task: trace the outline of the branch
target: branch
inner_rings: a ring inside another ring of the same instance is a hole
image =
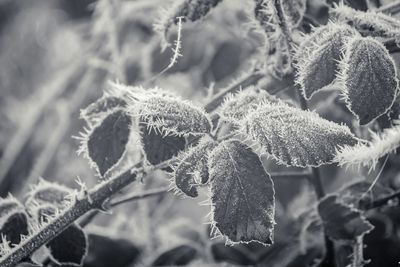
[[[381,207],[387,205],[391,200],[398,199],[400,202],[400,191],[397,191],[397,192],[373,201],[369,203],[364,205],[363,209],[367,210]]]
[[[125,203],[138,200],[163,194],[167,193],[170,189],[169,187],[163,187],[161,188],[149,190],[139,193],[134,193],[126,195],[110,203],[110,207],[114,207]]]
[[[392,3],[382,6],[376,10],[379,11],[381,11],[380,12],[392,15],[396,14],[400,12],[400,2],[399,0]]]

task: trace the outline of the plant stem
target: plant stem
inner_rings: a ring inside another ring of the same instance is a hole
[[[168,192],[170,188],[168,187],[163,187],[161,188],[149,190],[139,193],[134,193],[126,195],[125,196],[115,200],[110,203],[110,207],[114,207],[125,203],[138,200],[143,199],[150,197],[156,196],[167,193]]]
[[[395,199],[399,199],[400,201],[400,191],[398,191],[394,193],[376,200],[372,201],[372,202],[367,204],[367,205],[363,208],[367,210],[381,207],[387,205],[388,202]]]
[[[377,11],[381,11],[380,12],[392,15],[396,14],[400,12],[400,0],[396,1],[380,7],[380,8],[377,9]]]

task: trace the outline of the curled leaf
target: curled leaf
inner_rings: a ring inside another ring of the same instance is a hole
[[[21,235],[28,235],[29,231],[28,217],[22,204],[15,198],[10,195],[6,198],[0,198],[0,235],[5,237],[4,238],[11,244],[15,245],[21,243]]]
[[[303,41],[296,52],[295,57],[297,61],[296,67],[298,72],[297,71],[296,83],[299,84],[303,94],[306,99],[310,99],[314,93],[315,93],[334,82],[338,69],[339,64],[338,63],[341,57],[343,47],[347,38],[359,34],[347,25],[328,23],[328,24],[317,28]]]
[[[237,140],[228,140],[220,143],[213,151],[210,155],[209,164],[211,187],[212,215],[213,224],[217,232],[227,237],[230,242],[245,242],[256,241],[265,244],[273,244],[273,239],[275,204],[275,196],[273,183],[268,173],[264,169],[258,155],[253,152],[251,148]]]
[[[218,144],[210,138],[204,138],[200,140],[199,144],[194,147],[190,149],[181,156],[179,162],[175,168],[173,175],[175,182],[177,188],[181,191],[188,196],[193,197],[197,197],[198,193],[196,187],[193,185],[199,184],[203,184],[207,182],[209,177],[208,162],[208,153]]]
[[[358,237],[362,236],[371,231],[373,227],[365,218],[362,214],[361,211],[351,207],[339,202],[336,195],[330,195],[321,200],[318,206],[318,211],[321,218],[323,222],[324,228],[329,237],[334,240],[341,240],[354,241]]]
[[[267,153],[275,158],[281,163],[297,167],[318,166],[332,162],[336,154],[336,149],[343,145],[354,146],[358,141],[346,126],[340,125],[322,118],[316,112],[305,111],[283,104],[267,104],[261,106],[252,113],[250,113],[244,121],[244,131],[248,133],[252,139],[258,142]]]
[[[263,102],[267,102],[276,103],[280,101],[280,100],[263,90],[258,89],[251,87],[236,94],[228,96],[218,110],[220,117],[226,120],[234,123],[239,121],[243,119],[247,114],[256,108],[259,104]]]
[[[167,95],[162,96],[160,95],[153,95],[143,99],[140,103],[140,109],[139,114],[148,125],[149,127],[153,127],[161,131],[165,131],[166,134],[184,135],[195,134],[205,134],[211,132],[211,123],[209,118],[205,112],[191,103],[187,101],[180,100],[179,98]]]
[[[363,36],[386,37],[398,37],[400,34],[400,21],[397,19],[388,15],[382,13],[371,11],[359,11],[352,8],[343,4],[338,4],[335,8],[331,9],[331,14],[334,19],[340,22],[348,24],[357,29]]]
[[[124,110],[117,110],[106,117],[89,133],[87,137],[83,138],[82,145],[80,151],[86,154],[87,158],[89,158],[95,167],[99,174],[103,177],[112,167],[118,163],[125,153],[131,130],[131,118]]]
[[[382,44],[370,37],[353,37],[346,45],[344,57],[340,63],[340,83],[342,84],[344,97],[348,108],[358,119],[361,125],[364,125],[383,114],[387,113],[393,104],[398,92],[398,82],[396,66],[394,61],[387,50]]]
[[[99,114],[103,114],[108,113],[113,110],[126,107],[127,106],[127,102],[122,98],[115,96],[111,96],[105,95],[93,103],[91,104],[85,109],[81,111],[81,117],[87,119],[85,120],[90,120],[91,118],[99,116]]]
[[[87,237],[83,230],[76,224],[73,224],[70,226],[60,234],[48,243],[46,245],[50,250],[52,258],[56,262],[60,264],[64,264],[70,266],[81,266],[86,255],[88,247]]]
[[[41,178],[38,183],[34,186],[32,188],[27,195],[27,199],[24,204],[29,208],[33,205],[49,204],[49,203],[57,207],[61,207],[66,204],[64,202],[70,201],[73,190],[65,186],[60,184],[47,181]]]
[[[377,164],[378,160],[385,155],[395,151],[400,145],[400,126],[394,126],[394,127],[386,129],[379,135],[373,133],[372,140],[367,144],[361,143],[355,146],[344,146],[340,148],[335,158],[339,165],[357,166],[373,167]]]

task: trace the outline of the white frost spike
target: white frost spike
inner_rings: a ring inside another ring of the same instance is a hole
[[[395,18],[385,14],[372,11],[359,11],[352,8],[343,4],[338,4],[335,8],[331,9],[331,15],[338,21],[344,23],[350,24],[360,32],[363,36],[386,37],[400,37],[400,21]]]
[[[197,107],[188,101],[181,100],[179,97],[175,97],[168,95],[161,96],[157,95],[151,95],[138,103],[139,105],[130,112],[134,115],[138,115],[143,117],[149,127],[153,127],[166,134],[184,135],[193,134],[205,134],[211,132],[211,123],[209,118],[202,108]]]
[[[340,125],[322,118],[316,112],[304,111],[287,105],[277,104],[272,104],[268,105],[261,105],[244,120],[243,131],[247,132],[253,140],[257,141],[265,152],[277,159],[279,163],[300,167],[304,167],[311,166],[316,167],[325,164],[331,163],[335,156],[336,150],[339,146],[347,145],[352,146],[356,144],[357,140],[346,126]]]
[[[243,119],[246,115],[257,107],[261,103],[276,103],[280,101],[278,98],[267,93],[266,91],[250,87],[236,94],[232,94],[227,96],[224,102],[217,111],[220,117],[227,121],[234,123],[239,121]]]
[[[343,94],[348,108],[358,119],[361,125],[365,125],[374,119],[388,112],[392,106],[398,93],[398,82],[396,66],[394,61],[387,50],[382,44],[371,37],[353,37],[346,45],[343,59],[340,63],[340,72],[338,76],[339,81],[342,86]]]
[[[395,151],[400,145],[400,126],[394,126],[393,128],[389,128],[384,130],[380,135],[374,134],[372,140],[369,144],[359,144],[353,147],[346,146],[339,148],[335,160],[339,165],[356,166],[362,166],[374,168],[379,159],[387,154]]]
[[[313,33],[307,36],[296,51],[295,58],[297,62],[296,67],[297,68],[296,83],[299,84],[303,94],[306,99],[310,99],[315,93],[334,82],[338,68],[338,62],[341,57],[343,47],[347,38],[360,35],[355,30],[346,25],[340,25],[332,23],[328,23],[328,24],[314,29]]]
[[[228,243],[235,243],[242,242],[246,243],[254,241],[267,245],[273,244],[273,234],[275,222],[274,218],[275,214],[275,195],[273,182],[269,174],[265,171],[258,155],[248,146],[237,140],[227,140],[222,142],[214,149],[209,158],[209,163],[211,190],[212,210],[211,216],[214,235],[222,235],[228,238]]]
[[[208,161],[209,156],[208,155],[210,152],[217,144],[214,140],[208,137],[204,137],[200,140],[199,144],[185,152],[179,156],[180,161],[175,168],[173,175],[175,182],[176,187],[188,196],[193,197],[197,197],[198,193],[195,184],[203,184],[207,182],[209,178]]]

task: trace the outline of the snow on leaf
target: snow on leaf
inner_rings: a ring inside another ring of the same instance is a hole
[[[283,10],[287,20],[288,20],[289,24],[292,28],[296,28],[300,23],[302,20],[306,10],[306,0],[283,0],[282,3]]]
[[[377,163],[379,159],[387,154],[395,151],[400,145],[400,125],[391,128],[387,128],[380,134],[372,134],[372,140],[367,144],[361,143],[355,146],[344,146],[339,149],[335,159],[339,164],[339,165],[356,166],[374,167]]]
[[[358,118],[361,125],[365,125],[372,120],[389,111],[395,100],[398,90],[398,80],[396,67],[394,61],[384,46],[379,42],[370,37],[354,37],[346,44],[344,57],[340,63],[340,73],[338,77],[342,86],[343,93],[347,106],[352,113]]]
[[[21,235],[28,235],[29,231],[28,215],[27,215],[23,206],[17,199],[10,195],[6,198],[0,198],[0,236],[4,236],[5,239],[12,244],[19,244],[21,241]]]
[[[397,19],[388,15],[382,13],[371,11],[359,11],[351,8],[351,7],[342,4],[338,4],[335,8],[331,9],[331,14],[335,21],[346,23],[350,25],[359,31],[363,36],[386,37],[399,37],[400,33],[400,21]]]
[[[251,138],[259,143],[263,150],[274,157],[281,163],[297,167],[316,166],[331,163],[335,156],[337,147],[347,145],[352,146],[356,144],[357,140],[347,127],[321,118],[317,113],[309,111],[305,111],[283,104],[270,104],[268,105],[260,105],[258,109],[249,114],[244,121],[243,130],[249,134]]]
[[[165,131],[160,131],[156,129],[148,128],[146,123],[140,122],[139,124],[141,140],[146,157],[149,163],[156,165],[160,163],[173,157],[178,155],[178,153],[184,149],[186,145],[186,139],[182,136],[169,135],[165,134]]]
[[[306,37],[296,52],[295,57],[297,61],[296,67],[298,71],[297,73],[296,82],[299,84],[303,94],[306,99],[310,99],[314,93],[315,93],[334,82],[338,68],[338,61],[341,57],[343,47],[348,37],[359,34],[347,25],[341,25],[330,23],[328,24],[314,29],[313,33]]]
[[[188,196],[193,197],[197,197],[198,193],[196,187],[193,185],[199,184],[203,184],[207,182],[209,178],[208,161],[210,151],[218,144],[215,141],[207,137],[203,137],[199,142],[199,144],[192,148],[187,151],[180,156],[180,160],[175,168],[173,175],[175,182],[176,187],[181,191]]]
[[[336,195],[330,195],[321,200],[318,206],[318,211],[321,218],[323,222],[324,228],[327,234],[331,239],[336,240],[352,241],[359,237],[364,235],[372,230],[373,226],[366,220],[361,211],[356,209],[352,207],[339,202]]]
[[[279,99],[267,93],[266,91],[251,87],[238,93],[227,96],[225,100],[218,110],[220,117],[227,121],[235,123],[241,120],[250,112],[256,108],[259,104],[263,102],[267,102],[276,103],[280,101]]]
[[[38,183],[32,187],[30,191],[28,192],[27,197],[25,202],[25,206],[29,209],[30,206],[38,204],[44,204],[49,203],[53,205],[58,207],[62,207],[65,203],[65,202],[70,200],[73,190],[63,185],[56,183],[47,181],[41,178]]]
[[[92,121],[91,118],[99,116],[99,114],[104,114],[109,112],[115,109],[127,107],[127,102],[122,98],[114,96],[109,96],[105,95],[93,103],[91,104],[83,110],[81,110],[81,117],[85,119],[87,121]]]
[[[257,154],[253,152],[251,148],[237,140],[227,140],[222,142],[214,149],[209,158],[209,164],[211,188],[212,214],[212,221],[217,233],[226,236],[231,243],[256,241],[265,244],[273,244],[274,219],[275,207],[274,186],[269,174],[265,171]]]
[[[159,130],[165,131],[166,134],[182,135],[197,134],[205,134],[211,132],[211,123],[209,118],[205,112],[201,108],[197,107],[188,101],[184,101],[174,96],[165,95],[163,96],[154,94],[140,101],[139,114],[148,125]]]
[[[88,249],[88,244],[87,237],[84,231],[75,223],[74,223],[48,243],[46,245],[50,250],[52,259],[59,264],[71,266],[82,266],[83,261]]]
[[[121,110],[117,110],[106,117],[89,133],[87,137],[82,139],[82,145],[80,149],[93,164],[98,172],[102,177],[114,166],[118,163],[125,153],[131,130],[131,119],[127,112]]]

